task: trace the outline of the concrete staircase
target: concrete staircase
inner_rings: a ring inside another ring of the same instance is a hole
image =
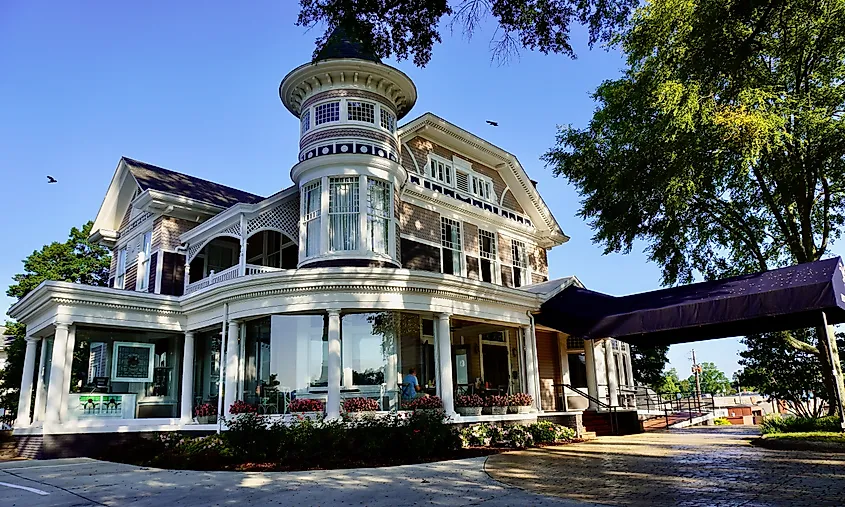
[[[14,459],[18,457],[15,440],[12,436],[12,431],[5,430],[0,432],[0,461]]]
[[[628,412],[622,411],[615,414],[616,420],[612,421],[613,414],[609,412],[598,412],[591,410],[585,410],[582,415],[582,422],[587,432],[594,432],[597,436],[620,435],[624,435],[642,432],[637,417],[636,412]]]

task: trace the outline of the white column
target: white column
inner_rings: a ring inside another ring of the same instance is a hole
[[[71,389],[73,356],[75,347],[75,337],[76,325],[71,325],[69,326],[65,360],[65,364],[62,393],[62,399],[60,413],[60,417],[61,421],[67,421],[68,399],[68,395]]]
[[[450,323],[450,315],[446,313],[440,313],[436,315],[435,339],[439,353],[439,375],[438,383],[440,387],[441,398],[445,412],[447,416],[455,416],[454,404],[453,393],[454,395],[452,376],[452,357]]]
[[[616,368],[616,364],[613,351],[612,343],[612,339],[609,338],[604,340],[605,363],[607,378],[609,404],[613,406],[619,405],[619,393],[618,378]]]
[[[186,261],[184,269],[184,281],[183,279],[184,285],[183,290],[183,294],[187,294],[187,289],[189,285],[190,281],[190,263]],[[187,258],[187,250],[186,252],[186,260]]]
[[[367,242],[369,236],[367,231],[368,225],[368,217],[367,213],[368,205],[367,175],[360,175],[359,178],[359,233],[358,237],[359,241],[358,250],[360,252],[366,252],[371,251]]]
[[[539,373],[537,368],[536,353],[536,340],[534,335],[532,334],[530,326],[522,326],[523,337],[524,341],[526,370],[526,378],[527,382],[526,389],[528,395],[533,397],[535,408],[539,402],[539,392],[537,388],[539,381]]]
[[[340,329],[341,323],[340,314],[340,310],[334,309],[329,309],[328,314],[328,347],[327,370],[328,393],[326,407],[326,419],[336,419],[340,417],[340,395],[342,370]]]
[[[588,394],[593,398],[598,399],[598,388],[596,374],[594,346],[593,340],[584,340],[585,357],[586,367],[587,386]],[[588,406],[592,410],[597,410],[598,406],[591,399]]]
[[[18,408],[16,426],[21,427],[29,426],[31,422],[30,416],[33,381],[35,370],[35,358],[37,349],[38,339],[28,336],[26,339],[26,345],[23,372],[21,383]]]
[[[226,363],[223,410],[225,415],[229,415],[229,408],[236,402],[238,390],[239,356],[239,347],[238,343],[239,325],[238,321],[230,320],[228,326],[226,348]]]
[[[45,416],[46,398],[47,392],[45,379],[48,372],[45,371],[47,359],[48,339],[41,339],[41,347],[37,378],[37,383],[35,401],[35,408],[33,418],[34,421],[43,421]]]
[[[190,423],[193,418],[192,410],[193,408],[193,377],[194,355],[195,344],[194,343],[194,333],[189,331],[185,333],[184,339],[182,373],[181,412],[181,422],[184,424]]]
[[[239,259],[239,276],[242,277],[246,275],[247,245],[247,222],[245,217],[246,216],[242,214],[240,218],[241,226],[240,250]]]
[[[55,326],[55,331],[50,373],[50,378],[47,396],[47,403],[45,413],[45,421],[51,423],[57,423],[61,421],[61,405],[65,398],[62,392],[64,387],[64,373],[67,350],[69,329],[70,325],[63,323],[57,323]]]

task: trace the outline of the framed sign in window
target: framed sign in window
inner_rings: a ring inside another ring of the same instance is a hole
[[[123,382],[153,382],[154,363],[155,345],[147,343],[123,342],[113,342],[113,356],[111,377],[112,381]]]

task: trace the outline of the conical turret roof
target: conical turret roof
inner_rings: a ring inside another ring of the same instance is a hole
[[[373,49],[373,45],[371,40],[367,41],[360,35],[361,30],[356,30],[347,25],[338,25],[333,31],[327,40],[324,46],[320,49],[315,58],[315,61],[350,58],[366,60],[378,63],[382,62]]]

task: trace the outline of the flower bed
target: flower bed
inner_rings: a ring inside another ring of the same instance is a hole
[[[523,393],[516,393],[508,396],[508,413],[529,413],[530,407],[533,403],[533,399],[530,395]]]
[[[412,400],[403,402],[402,407],[403,410],[411,410],[415,411],[419,410],[442,411],[443,407],[442,400],[436,396],[426,396],[424,397],[418,397]]]
[[[342,404],[344,411],[349,413],[366,412],[371,412],[378,411],[380,407],[377,400],[370,398],[355,397],[344,400]]]
[[[235,415],[249,413],[257,413],[258,409],[254,406],[247,403],[241,400],[238,400],[230,407],[229,412],[230,414]]]
[[[486,398],[485,397],[483,413],[493,415],[503,415],[507,413],[508,401],[508,396],[502,395],[493,395]]]
[[[210,403],[204,403],[197,406],[194,410],[194,414],[199,424],[210,424],[216,422],[217,418],[217,407]]]
[[[457,413],[463,416],[476,416],[481,415],[482,409],[484,405],[484,401],[479,395],[463,395],[457,397],[455,400],[455,408]]]

